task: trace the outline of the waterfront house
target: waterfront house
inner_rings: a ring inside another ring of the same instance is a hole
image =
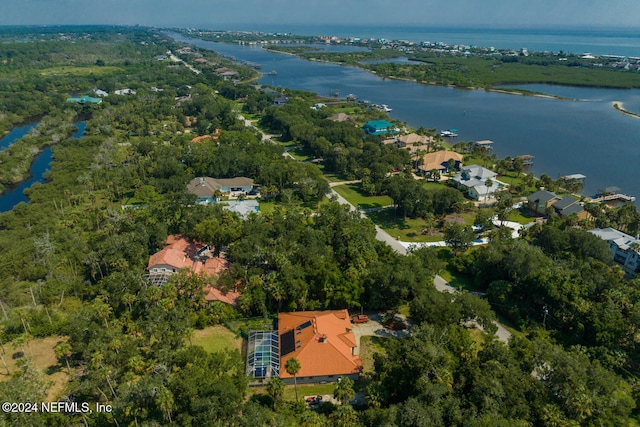
[[[287,383],[293,382],[293,376],[287,373],[284,367],[290,358],[295,357],[300,363],[301,368],[296,377],[297,383],[315,383],[325,381],[335,381],[343,375],[357,381],[363,368],[362,361],[356,353],[357,343],[349,317],[348,310],[341,310],[280,313],[278,317],[278,326],[280,366],[280,378]]]
[[[496,173],[484,167],[475,164],[473,165],[465,166],[461,168],[461,172],[452,178],[456,185],[467,189],[467,195],[474,200],[480,200],[485,201],[494,197],[495,192],[501,189],[501,185],[495,180]],[[489,186],[486,185],[488,179],[493,181],[493,185]]]
[[[409,133],[411,134],[402,135],[397,138],[398,143],[398,147],[402,148],[414,146],[427,146],[431,142],[431,138],[427,136],[421,135],[414,133]]]
[[[613,260],[622,266],[623,270],[628,274],[635,277],[640,270],[640,239],[619,231],[612,228],[606,228],[602,229],[595,229],[588,231],[608,242]]]
[[[532,194],[527,197],[527,201],[528,209],[540,215],[547,215],[547,208],[548,208],[561,198],[561,197],[551,192],[544,190],[540,190]]]
[[[423,155],[422,163],[418,168],[421,172],[428,173],[434,170],[436,170],[442,173],[446,173],[450,166],[450,160],[453,160],[453,169],[459,169],[461,165],[463,158],[461,154],[451,151],[446,150],[442,150]]]
[[[561,216],[568,216],[572,214],[577,214],[580,219],[585,219],[588,214],[580,203],[578,199],[572,196],[566,195],[561,197],[561,199],[552,204],[555,213]]]
[[[217,69],[216,68],[215,72],[217,75],[226,79],[230,77],[234,77],[238,75],[238,72],[232,69],[226,67],[222,67]]]
[[[589,218],[589,213],[585,211],[583,206],[578,199],[570,195],[560,196],[545,190],[540,190],[527,197],[527,203],[528,209],[539,215],[546,215],[550,213],[565,217],[575,214],[580,220]]]
[[[399,132],[394,124],[389,122],[385,120],[376,120],[374,121],[365,122],[362,128],[366,133],[373,135],[392,134]]]

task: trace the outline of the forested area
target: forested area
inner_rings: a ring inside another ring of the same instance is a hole
[[[27,104],[48,98],[49,108],[13,110],[14,91],[0,96],[5,127],[42,115],[37,132],[24,140],[53,146],[54,161],[46,182],[28,190],[30,201],[0,215],[0,318],[1,356],[0,400],[19,402],[61,401],[111,404],[112,413],[0,414],[5,425],[101,425],[260,426],[266,425],[343,426],[419,425],[490,426],[626,425],[637,415],[637,281],[624,281],[618,267],[610,265],[605,243],[560,221],[531,230],[526,241],[496,238],[488,245],[453,257],[447,249],[420,249],[401,256],[377,239],[371,221],[327,198],[328,184],[318,166],[282,157],[283,146],[263,142],[260,134],[237,119],[240,110],[261,116],[261,124],[323,157],[325,171],[370,178],[375,192],[390,195],[406,216],[448,212],[462,201],[459,191],[446,187],[423,194],[407,176],[387,174],[410,167],[408,153],[363,135],[358,127],[327,121],[328,112],[311,110],[314,95],[286,90],[291,103],[279,109],[270,105],[273,96],[242,83],[234,85],[210,72],[197,73],[152,58],[176,45],[150,29],[102,29],[94,33],[66,31],[76,44],[51,36],[51,40],[0,44],[0,59],[13,58],[12,69],[0,67],[1,79],[32,87]],[[366,406],[324,404],[318,413],[300,402],[284,402],[276,383],[260,393],[250,389],[240,351],[207,351],[191,342],[194,330],[244,316],[268,318],[279,311],[335,309],[396,310],[405,305],[415,324],[411,338],[387,339],[357,387],[366,396]],[[225,289],[242,289],[238,307],[204,300],[203,286],[217,279],[180,273],[158,288],[143,278],[148,259],[172,233],[184,234],[223,252],[232,265],[214,283]],[[217,206],[198,205],[185,184],[197,176],[228,177],[247,176],[263,186],[261,202],[270,208],[244,219]],[[444,295],[433,288],[434,275],[443,271],[448,261],[489,293],[487,301],[465,292]],[[59,337],[55,350],[59,370],[68,380],[54,393],[47,374],[36,369],[31,345],[45,337]],[[95,107],[65,104],[67,95],[85,93],[94,88],[137,88],[137,96],[108,97]],[[506,345],[493,338],[495,310],[525,330]],[[99,76],[91,72],[50,75],[41,71],[57,67],[66,55],[78,68],[93,67],[100,58],[110,70]],[[71,139],[66,126],[80,119],[88,124],[83,138]],[[211,134],[217,137],[193,143],[194,136]],[[46,61],[39,56],[43,51],[58,52]],[[202,52],[208,59],[222,61],[212,53]],[[476,321],[485,331],[467,326]],[[417,193],[423,204],[412,205]],[[20,350],[10,355],[9,344]],[[15,76],[29,74],[23,83]]]

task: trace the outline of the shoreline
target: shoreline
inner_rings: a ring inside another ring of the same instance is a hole
[[[629,111],[624,108],[624,103],[620,101],[612,101],[612,107],[616,110],[625,115],[638,119],[640,119],[640,114]]]
[[[429,82],[419,81],[415,79],[401,77],[381,75],[374,71],[356,65],[313,58],[308,59],[294,53],[270,49],[267,47],[262,47],[263,50],[273,53],[282,54],[296,57],[302,60],[325,63],[341,66],[345,66],[357,68],[384,79],[389,79],[393,80],[410,82],[423,85],[432,86],[449,87],[460,90],[485,90],[483,91],[509,95],[528,96],[547,99],[564,100],[572,100],[576,101],[576,99],[541,93],[528,92],[524,90],[515,89],[511,90],[477,87],[461,87],[454,85],[445,85]]]

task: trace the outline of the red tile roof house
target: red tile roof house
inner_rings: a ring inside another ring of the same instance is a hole
[[[280,378],[286,383],[293,383],[293,376],[286,372],[285,367],[287,360],[294,357],[299,360],[301,368],[296,377],[298,383],[314,383],[326,381],[334,382],[343,375],[357,381],[363,367],[361,359],[354,352],[357,345],[347,310],[342,310],[280,313],[278,317],[278,330],[280,349]]]
[[[178,273],[180,270],[187,269],[196,274],[203,274],[209,276],[217,276],[230,266],[226,259],[218,257],[213,257],[208,247],[202,243],[196,242],[182,235],[169,235],[165,247],[150,257],[147,269],[149,280],[160,287],[166,283],[170,275]],[[236,305],[241,293],[234,291],[225,292],[208,285],[204,289],[204,298],[208,301],[220,301],[229,304]]]

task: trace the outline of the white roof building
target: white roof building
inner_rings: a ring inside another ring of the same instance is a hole
[[[634,276],[640,271],[640,239],[637,238],[612,228],[605,228],[603,229],[595,229],[588,231],[608,242],[611,253],[615,262],[619,263],[626,272]]]

